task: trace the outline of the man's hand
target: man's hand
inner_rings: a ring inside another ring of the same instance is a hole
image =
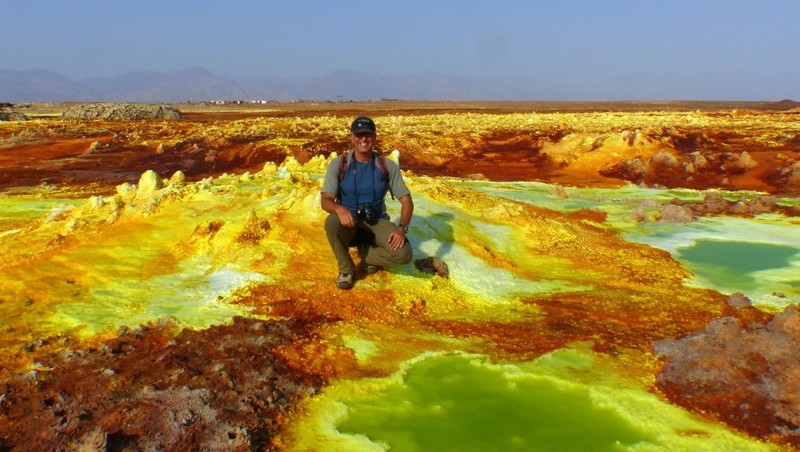
[[[336,210],[335,210],[341,224],[346,227],[356,227],[356,222],[352,214],[349,209],[348,209],[342,205],[337,205]]]
[[[356,223],[355,219],[350,211],[343,205],[336,203],[334,193],[321,193],[321,208],[327,212],[337,214],[341,224],[346,227],[355,227]]]
[[[406,238],[405,232],[402,227],[398,227],[395,231],[390,234],[388,238],[388,241],[392,250],[397,250],[405,244]]]

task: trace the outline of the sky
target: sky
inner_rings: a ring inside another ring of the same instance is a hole
[[[800,99],[800,0],[595,0],[500,0],[486,1],[466,0],[320,1],[148,0],[3,0],[0,4],[0,70],[48,69],[76,80],[142,71],[166,72],[201,67],[223,77],[240,78],[264,76],[317,77],[345,69],[384,75],[430,73],[487,79],[560,84],[589,99],[634,86],[655,98],[698,98],[722,95],[731,100]]]

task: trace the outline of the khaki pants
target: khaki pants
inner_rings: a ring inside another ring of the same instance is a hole
[[[381,266],[393,264],[407,264],[412,258],[412,249],[408,240],[397,250],[392,250],[388,242],[389,235],[397,229],[397,225],[390,221],[381,219],[374,225],[369,225],[362,221],[358,221],[356,228],[342,227],[337,214],[330,214],[325,221],[325,228],[327,237],[337,261],[340,273],[355,273],[355,265],[348,250],[352,246],[357,246],[360,256],[368,265]]]

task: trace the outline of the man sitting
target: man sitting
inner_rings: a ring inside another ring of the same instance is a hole
[[[397,164],[381,155],[373,149],[376,141],[376,126],[369,117],[359,117],[352,121],[350,138],[353,150],[334,159],[327,168],[321,195],[321,208],[330,214],[324,223],[327,237],[338,263],[339,271],[337,286],[341,289],[351,289],[354,282],[355,265],[349,253],[349,247],[357,245],[361,260],[361,269],[368,274],[376,273],[383,265],[408,263],[412,257],[412,250],[406,236],[414,207],[412,198]],[[388,191],[401,203],[400,225],[391,222],[386,212],[385,197]]]

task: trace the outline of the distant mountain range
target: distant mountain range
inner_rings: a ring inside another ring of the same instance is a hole
[[[265,77],[245,79],[222,78],[200,67],[171,72],[133,72],[116,76],[74,80],[62,74],[42,69],[24,70],[0,70],[0,103],[77,101],[82,102],[112,101],[147,102],[170,102],[229,100],[315,100],[319,101],[396,99],[419,100],[720,100],[770,100],[796,97],[800,91],[800,76],[758,77],[735,77],[728,74],[702,74],[698,75],[653,73],[634,73],[592,78],[587,83],[556,76],[523,77],[503,80],[494,80],[430,73],[383,75],[354,71],[339,71],[324,76],[307,78]]]
[[[226,100],[363,100],[386,99],[443,100],[511,100],[553,98],[553,92],[547,89],[527,90],[521,83],[478,80],[465,77],[431,74],[415,74],[386,76],[353,71],[342,71],[315,78],[296,78],[265,77],[239,80],[220,77],[200,67],[172,72],[133,72],[118,76],[73,80],[64,75],[42,69],[20,71],[0,69],[0,102],[115,101],[150,102],[172,102]]]

